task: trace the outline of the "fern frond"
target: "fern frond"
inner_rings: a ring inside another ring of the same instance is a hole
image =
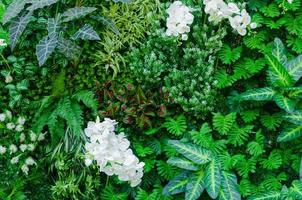
[[[233,126],[236,120],[236,113],[231,113],[227,115],[224,116],[220,113],[215,113],[213,117],[213,123],[214,129],[218,131],[220,134],[224,135],[228,134],[229,131]]]
[[[163,126],[168,130],[168,132],[172,134],[177,136],[181,136],[186,131],[187,127],[186,119],[185,116],[181,115],[176,118],[177,119],[168,118],[164,124]]]

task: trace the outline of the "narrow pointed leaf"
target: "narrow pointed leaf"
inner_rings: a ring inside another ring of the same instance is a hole
[[[300,111],[294,111],[296,112],[288,113],[284,116],[285,120],[289,121],[290,122],[298,125],[302,125],[302,112]]]
[[[53,33],[58,33],[58,31],[60,27],[60,23],[58,18],[54,19],[56,18],[49,18],[47,23],[47,27],[48,35],[55,34]]]
[[[46,36],[37,44],[36,49],[36,55],[39,62],[39,65],[42,66],[53,52],[55,49],[58,43],[58,38],[56,34],[53,34],[51,35]]]
[[[13,0],[12,3],[10,3],[6,10],[5,15],[3,17],[3,24],[5,24],[12,19],[18,16],[19,13],[23,10],[27,0]]]
[[[239,188],[237,183],[237,179],[235,174],[223,171],[221,173],[221,188],[220,192],[219,199],[236,200],[241,200],[241,196],[239,192]]]
[[[277,105],[281,108],[288,112],[290,112],[294,111],[296,103],[296,101],[290,99],[280,94],[276,94],[274,97],[274,99]]]
[[[163,192],[164,195],[171,195],[178,194],[184,192],[185,192],[187,183],[188,183],[188,178],[186,173],[182,173],[174,178],[164,187]]]
[[[29,14],[23,15],[19,17],[13,21],[9,28],[10,39],[11,49],[13,50],[15,47],[18,41],[18,40],[22,34],[29,22],[31,17],[32,13],[27,13]]]
[[[49,6],[58,2],[58,0],[27,0],[27,3],[31,3],[31,6],[30,6],[26,9],[31,12],[38,9],[48,6]]]
[[[285,64],[287,62],[287,58],[285,53],[285,49],[283,44],[281,40],[279,38],[275,38],[274,43],[272,54],[274,55],[281,64]]]
[[[178,152],[184,156],[188,159],[198,164],[204,164],[209,162],[211,158],[211,153],[210,151],[200,147],[196,145],[190,144],[185,144],[180,142],[176,140],[170,140],[169,143],[171,145],[175,148],[177,152]]]
[[[185,200],[195,200],[199,198],[204,190],[204,174],[201,170],[201,172],[195,173],[190,176],[189,179],[188,183],[186,187]]]
[[[286,70],[285,68],[275,57],[270,55],[266,55],[266,58],[269,64],[269,70],[268,72],[270,80],[274,86],[279,86],[283,87],[292,86],[294,82],[293,78],[290,75]]]
[[[79,39],[88,40],[100,40],[100,38],[96,31],[95,31],[91,25],[87,24],[85,24],[82,28],[77,31],[72,38],[73,39],[75,40],[81,38]]]
[[[171,157],[173,158],[168,159],[167,163],[173,166],[175,166],[183,169],[196,171],[197,169],[198,171],[198,167],[192,162],[191,161],[184,158],[175,157]]]
[[[93,7],[75,7],[77,8],[72,8],[67,10],[67,11],[62,14],[63,22],[68,22],[73,20],[76,19],[83,17],[95,11],[97,9]]]
[[[301,78],[302,74],[302,55],[299,55],[299,56],[292,60],[286,63],[286,65],[285,65],[289,73],[294,79],[296,81],[297,81]]]
[[[219,193],[221,183],[220,164],[218,160],[219,159],[213,159],[208,165],[206,169],[205,176],[205,187],[209,195],[212,199],[216,199]]]
[[[268,191],[268,192],[261,194],[253,195],[246,199],[249,200],[281,200],[281,193],[276,191]]]
[[[290,141],[299,137],[302,136],[302,126],[298,126],[292,125],[287,127],[286,127],[278,137],[277,141],[279,142],[283,142]]]
[[[249,90],[239,95],[238,98],[240,100],[247,100],[262,101],[266,101],[273,100],[273,98],[276,93],[277,92],[273,89],[269,87],[265,87],[267,88],[262,88]]]

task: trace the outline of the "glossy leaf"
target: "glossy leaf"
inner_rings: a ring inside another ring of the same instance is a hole
[[[299,55],[299,56],[290,61],[286,63],[286,67],[289,73],[294,79],[296,81],[297,81],[301,78],[302,74],[302,55]]]
[[[171,195],[178,194],[184,192],[185,192],[187,183],[188,183],[188,178],[186,174],[187,173],[182,173],[174,178],[164,187],[163,192],[164,195]]]
[[[280,94],[276,94],[274,97],[274,99],[277,105],[281,108],[288,112],[290,112],[294,111],[296,103],[296,101],[290,99]]]
[[[185,200],[195,200],[199,198],[204,190],[204,174],[202,170],[201,172],[195,173],[190,176],[189,179],[188,183],[186,187]]]
[[[47,36],[46,36],[37,44],[36,49],[36,55],[39,62],[39,65],[42,66],[46,61],[49,57],[54,51],[57,46],[58,42],[58,38],[56,34],[52,34]]]
[[[88,40],[100,40],[100,38],[96,31],[95,31],[91,25],[87,24],[86,24],[74,34],[72,38],[75,40],[81,38],[79,39]]]
[[[67,11],[62,14],[63,22],[68,22],[85,16],[95,11],[97,9],[93,7],[76,7],[74,8],[68,9]]]
[[[260,194],[250,196],[247,200],[281,200],[281,193],[276,191],[267,191],[267,192]]]
[[[43,8],[47,6],[49,6],[58,2],[58,0],[27,0],[27,3],[31,3],[31,6],[27,7],[27,10],[31,12],[35,10]]]
[[[58,33],[58,31],[60,27],[60,23],[58,17],[57,19],[53,18],[49,18],[47,23],[47,27],[48,35],[55,34],[53,33]]]
[[[302,125],[302,112],[300,111],[294,111],[296,112],[288,113],[284,116],[285,120],[289,121],[290,122],[298,125]]]
[[[228,172],[222,171],[221,174],[221,188],[219,196],[219,200],[241,200],[241,196],[239,192],[239,188],[237,183],[237,179],[235,174]]]
[[[18,16],[19,13],[23,10],[27,0],[13,0],[12,3],[10,3],[6,10],[5,15],[3,17],[3,24],[6,24],[8,22],[12,19]]]
[[[195,171],[198,170],[198,167],[192,162],[191,161],[184,158],[174,157],[173,157],[167,160],[168,165],[169,164],[173,166],[174,166],[178,167],[182,169],[191,170]]]
[[[213,159],[208,165],[206,169],[205,176],[205,187],[209,195],[212,199],[216,199],[219,193],[221,182],[220,164],[218,159]]]
[[[275,90],[269,87],[264,87],[266,88],[262,88],[249,90],[239,95],[238,98],[240,100],[247,100],[262,101],[266,101],[273,100],[274,95],[275,97],[276,92]]]
[[[279,38],[275,38],[274,43],[272,54],[274,55],[281,64],[285,64],[287,61],[287,57],[285,53],[285,48],[282,42]]]
[[[278,137],[277,141],[280,142],[290,141],[299,137],[302,136],[302,126],[299,126],[291,125],[287,127],[286,127]]]

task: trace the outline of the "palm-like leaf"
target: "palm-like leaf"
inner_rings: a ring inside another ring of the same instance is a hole
[[[204,174],[205,173],[201,172],[203,171],[192,174],[189,178],[189,179],[188,183],[186,187],[185,200],[195,200],[199,198],[204,190]]]
[[[173,157],[167,160],[168,165],[169,164],[173,166],[174,166],[178,167],[182,169],[191,170],[195,171],[198,170],[198,167],[192,162],[191,161],[184,158],[174,157]]]
[[[206,169],[205,176],[205,187],[209,195],[212,199],[216,199],[219,193],[221,183],[220,164],[218,159],[213,159],[208,165]]]
[[[280,142],[290,141],[299,137],[302,136],[302,126],[299,126],[291,125],[287,127],[286,127],[278,137],[277,141]]]

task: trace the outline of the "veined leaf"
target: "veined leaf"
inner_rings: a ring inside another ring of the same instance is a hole
[[[182,158],[177,157],[173,157],[169,159],[168,158],[167,163],[173,166],[175,166],[183,169],[196,171],[197,169],[198,171],[198,167],[194,163],[189,160]]]
[[[189,179],[188,183],[186,187],[185,200],[195,200],[199,198],[204,190],[204,175],[203,171],[202,171],[195,173],[190,176]]]
[[[232,113],[225,115],[225,116],[220,113],[215,113],[213,117],[213,125],[216,131],[217,130],[220,134],[224,135],[228,134],[229,131],[233,126],[236,121],[236,113]]]
[[[278,137],[277,141],[279,142],[283,142],[292,140],[297,138],[301,136],[302,136],[302,126],[298,126],[293,125],[286,127]]]
[[[65,55],[68,59],[78,59],[78,58],[81,53],[81,48],[75,44],[75,43],[70,40],[67,40],[61,37],[59,37],[58,40],[59,41],[57,47],[59,51],[60,52]]]
[[[28,11],[33,12],[33,11],[44,7],[49,6],[53,4],[58,2],[58,0],[27,0],[27,3],[31,3],[31,7],[30,5],[27,9]]]
[[[212,199],[216,199],[218,196],[221,184],[220,164],[218,159],[213,159],[208,165],[206,169],[205,176],[205,187],[209,195]]]
[[[293,180],[292,187],[290,189],[291,196],[296,199],[302,199],[302,182],[297,180],[295,180],[294,182]]]
[[[268,191],[268,192],[260,194],[250,196],[247,200],[281,200],[281,193],[276,191]]]
[[[178,194],[184,192],[185,192],[187,183],[188,183],[188,178],[186,173],[182,173],[174,178],[164,187],[163,192],[164,195],[171,195]]]
[[[69,9],[61,15],[63,19],[63,22],[68,22],[73,20],[76,19],[83,17],[95,11],[97,9],[93,7],[75,7],[77,8],[73,8]]]
[[[58,31],[60,27],[60,25],[59,18],[49,18],[47,23],[47,27],[48,35],[55,34],[53,33],[58,33]]]
[[[293,85],[294,81],[292,77],[290,75],[286,70],[284,66],[273,56],[269,55],[266,55],[266,58],[269,64],[269,70],[268,72],[270,80],[271,81],[273,85],[278,86],[286,87],[291,86]]]
[[[58,43],[58,38],[56,34],[46,35],[37,45],[36,48],[36,55],[39,62],[39,65],[42,66],[53,52],[55,49]]]
[[[115,33],[116,34],[120,34],[120,33],[115,24],[111,19],[101,16],[97,16],[93,18],[95,18],[95,19],[100,21],[106,26],[110,27]]]
[[[302,74],[302,55],[299,55],[299,56],[290,61],[286,63],[285,67],[286,67],[289,73],[293,78],[296,82],[297,81],[301,78]]]
[[[272,54],[276,57],[279,62],[284,65],[287,61],[287,57],[285,53],[285,49],[283,44],[281,40],[279,38],[275,38],[274,43]]]
[[[294,111],[296,103],[296,101],[290,99],[280,94],[276,94],[274,97],[274,99],[277,105],[281,108],[288,112],[290,112]]]
[[[128,3],[132,2],[132,0],[112,0],[117,3],[117,2]]]
[[[24,8],[24,7],[27,2],[27,0],[13,0],[12,3],[8,4],[10,5],[8,6],[4,16],[3,17],[3,24],[5,24],[12,19],[18,16],[18,15]]]
[[[284,116],[285,119],[290,122],[298,125],[302,125],[302,112],[300,111],[294,111],[296,112],[288,113]]]
[[[237,183],[237,179],[235,174],[223,171],[221,173],[221,188],[219,196],[219,200],[241,200],[241,196],[239,192],[239,188]]]
[[[204,164],[209,162],[212,156],[210,151],[202,148],[196,145],[190,144],[186,144],[179,142],[181,141],[173,140],[169,140],[169,144],[176,149],[177,153],[178,152],[190,160],[198,164]]]
[[[87,24],[86,24],[74,34],[72,38],[73,39],[75,40],[79,38],[85,40],[100,40],[100,38],[96,31],[95,31],[91,25]]]
[[[288,96],[291,98],[297,98],[301,97],[302,91],[302,87],[300,86],[296,87],[287,87],[282,89],[287,92],[288,92]]]
[[[16,44],[17,44],[19,38],[22,34],[30,20],[32,13],[28,13],[25,15],[23,15],[17,18],[17,19],[13,21],[9,28],[10,38],[10,43],[12,51],[14,49]]]
[[[238,98],[240,100],[247,100],[262,101],[266,101],[273,100],[273,98],[276,93],[273,88],[267,87],[263,88],[249,90],[239,95]]]

